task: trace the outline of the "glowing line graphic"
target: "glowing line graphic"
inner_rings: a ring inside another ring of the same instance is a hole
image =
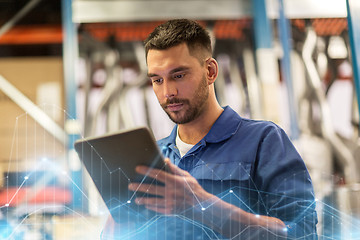
[[[190,190],[192,196],[196,199],[197,207],[204,211],[212,206],[218,201],[231,197],[235,204],[240,204],[250,212],[256,213],[237,193],[251,190],[258,194],[259,198],[257,204],[266,207],[266,205],[262,195],[267,193],[258,189],[251,176],[244,165],[240,164],[237,168],[232,169],[230,173],[232,175],[238,171],[247,175],[248,179],[253,185],[255,189],[237,186],[227,190],[217,195],[218,199],[208,205],[200,201],[194,192],[189,182],[183,177]],[[340,224],[346,225],[352,231],[349,233],[350,239],[360,239],[360,221],[353,216],[340,211],[328,204],[317,200],[304,206],[303,210],[299,215],[292,223],[296,224],[304,220],[304,214],[313,207],[316,202],[323,205],[322,213],[332,220],[331,224]],[[179,219],[187,223],[200,228],[203,232],[204,236],[218,240],[222,240],[213,229],[182,215],[168,215],[156,214],[155,216],[143,223],[145,224],[121,237],[129,239],[138,234],[142,234],[153,226],[162,222],[167,223],[167,217]],[[48,165],[49,161],[42,161],[34,166],[34,170],[27,173],[23,180],[9,200],[4,206],[0,206],[0,209],[11,208],[15,198],[24,187],[26,182],[31,179],[34,173],[41,168],[59,173],[59,166],[52,162]],[[19,145],[19,123],[20,118],[25,117],[27,122],[28,113],[23,113],[16,118],[11,145],[10,156],[11,161],[21,148]],[[29,213],[19,221],[7,239],[10,239],[16,235],[29,217],[51,207],[40,207]],[[70,182],[68,187],[72,186],[79,190],[82,196],[86,198],[88,202],[91,206],[97,206],[95,202],[84,192],[82,190],[64,170],[62,173]],[[85,215],[80,212],[75,211],[63,204],[63,208],[67,211],[66,215],[70,213],[80,217],[87,225],[90,231],[94,227],[92,223],[88,221]],[[332,228],[332,232],[328,234],[326,233],[318,236],[323,239],[340,239],[342,233],[337,233],[338,229]],[[92,148],[97,156],[99,156],[106,169],[112,174],[118,171],[129,180],[129,178],[121,168],[111,171],[94,147]],[[211,164],[207,164],[204,160],[197,158],[200,163],[215,176],[216,180],[222,180],[216,172],[211,168]],[[127,202],[119,202],[119,204],[109,211],[128,206],[128,201],[134,200],[136,189],[133,194]],[[239,237],[254,226],[248,226],[237,234],[234,238]],[[30,156],[30,149],[27,149],[30,140],[26,139],[25,144],[26,156]],[[36,134],[41,130],[37,129],[35,124],[35,142],[42,137]],[[8,178],[13,162],[9,161],[6,180]],[[275,194],[269,193],[275,196],[284,197],[293,199],[297,198],[290,196],[284,196],[279,193]],[[44,151],[45,153],[46,140],[44,136],[43,141]],[[27,138],[29,138],[28,129],[25,129]],[[145,175],[141,181],[142,184],[147,176]],[[306,239],[309,235],[297,239]],[[70,116],[63,109],[64,115]],[[140,213],[135,217],[143,217]],[[155,180],[153,179],[149,184],[153,184]],[[265,211],[270,211],[271,209],[265,208]],[[38,154],[35,147],[35,156]],[[184,214],[188,209],[179,214]],[[55,153],[55,147],[51,150]],[[40,186],[36,185],[35,190]],[[56,108],[55,105],[50,107]],[[284,231],[289,230],[285,228]],[[276,234],[274,231],[272,234]],[[342,227],[339,225],[338,228]]]

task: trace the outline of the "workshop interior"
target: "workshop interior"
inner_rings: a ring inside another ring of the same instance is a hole
[[[215,84],[216,95],[222,106],[229,105],[243,117],[275,122],[285,130],[305,162],[314,185],[318,218],[317,228],[319,239],[360,239],[360,149],[359,126],[360,76],[360,2],[356,0],[194,0],[109,0],[105,1],[83,0],[0,0],[0,239],[98,239],[109,214],[108,210],[74,150],[75,140],[142,126],[149,127],[157,140],[167,136],[174,126],[158,103],[148,77],[143,41],[155,27],[169,19],[186,18],[196,20],[209,31],[212,39],[214,58],[218,60],[220,72]]]

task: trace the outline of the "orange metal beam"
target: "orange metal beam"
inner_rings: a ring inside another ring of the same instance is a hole
[[[0,37],[0,45],[3,44],[18,45],[25,44],[29,45],[34,44],[62,44],[63,40],[62,25],[30,25],[28,26],[16,26]],[[100,41],[103,41],[107,39],[109,35],[114,35],[117,41],[143,41],[147,36],[156,26],[163,22],[138,22],[134,23],[102,23],[84,24],[83,29],[91,34],[92,36]],[[217,39],[241,39],[245,38],[243,30],[251,28],[251,19],[243,19],[239,20],[217,20],[214,26],[214,34]],[[347,30],[347,24],[346,19],[340,18],[335,19],[315,19],[311,22],[318,35],[322,36],[337,35],[341,34],[342,31]],[[291,22],[302,30],[305,28],[305,24],[304,20],[295,19]],[[206,26],[206,23],[202,21],[202,25]]]
[[[38,25],[40,26],[33,25],[28,26],[18,26],[13,28],[6,33],[0,37],[0,44],[18,45],[25,44],[60,44],[63,42],[63,38],[62,29],[61,25]]]

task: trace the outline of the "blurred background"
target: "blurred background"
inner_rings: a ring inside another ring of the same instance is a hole
[[[103,0],[0,0],[0,239],[99,239],[108,212],[92,182],[73,149],[74,142],[79,138],[99,135],[137,126],[150,126],[156,139],[167,136],[174,126],[159,106],[148,79],[144,51],[142,42],[157,25],[171,18],[188,18],[199,21],[210,32],[213,42],[213,55],[219,61],[220,73],[215,85],[217,97],[222,106],[229,105],[243,117],[272,121],[284,128],[306,163],[314,183],[319,220],[318,231],[320,239],[360,239],[360,159],[359,136],[360,2],[356,0],[182,0]]]

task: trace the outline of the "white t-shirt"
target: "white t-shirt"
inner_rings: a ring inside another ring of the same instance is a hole
[[[178,129],[177,127],[176,145],[180,153],[181,157],[182,157],[195,145],[189,144],[188,144],[182,141],[179,136]]]

